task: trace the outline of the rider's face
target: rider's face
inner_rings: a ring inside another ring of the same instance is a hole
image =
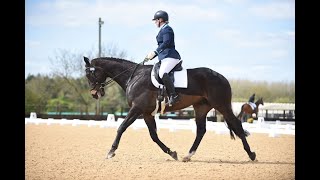
[[[161,18],[158,19],[157,20],[156,18],[155,23],[158,28],[161,26],[161,22],[163,22]]]

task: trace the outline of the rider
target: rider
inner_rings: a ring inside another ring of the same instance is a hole
[[[255,93],[253,93],[250,97],[248,101],[249,105],[251,105],[252,109],[255,109],[256,108],[256,104],[254,103],[255,97]]]
[[[250,102],[254,103],[255,97],[255,93],[253,93],[252,96],[251,95],[248,101],[249,102]]]
[[[179,101],[181,99],[175,91],[175,88],[173,83],[168,74],[181,60],[181,58],[178,52],[175,48],[174,36],[174,32],[172,28],[168,25],[169,21],[169,18],[168,13],[162,10],[158,10],[154,15],[154,18],[151,20],[155,21],[156,26],[160,29],[158,34],[156,38],[158,44],[158,48],[154,51],[150,52],[147,56],[146,59],[151,60],[157,56],[161,64],[160,67],[159,72],[159,76],[162,80],[166,88],[169,95],[169,105],[171,105]]]

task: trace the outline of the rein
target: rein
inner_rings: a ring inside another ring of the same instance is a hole
[[[133,75],[139,65],[141,64],[145,65],[143,64],[147,61],[146,59],[141,62],[137,64],[136,65],[129,68],[120,73],[109,80],[105,83],[101,83],[102,87],[106,86],[115,81],[114,80],[114,79],[119,76],[131,69],[134,68],[134,69],[129,78],[127,82],[127,85],[131,80]]]

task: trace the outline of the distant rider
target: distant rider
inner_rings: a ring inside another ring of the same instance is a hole
[[[254,103],[255,97],[255,93],[253,93],[250,97],[248,101],[248,104],[252,107],[253,111],[256,107],[256,104]]]

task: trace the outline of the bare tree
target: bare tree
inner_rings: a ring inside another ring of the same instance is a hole
[[[127,55],[126,51],[122,50],[119,50],[118,46],[117,45],[113,43],[110,43],[106,45],[107,46],[102,45],[101,52],[101,56],[104,57],[108,56],[108,57],[125,58],[127,57]]]
[[[85,53],[79,53],[66,50],[62,49],[55,51],[55,58],[49,58],[51,64],[52,64],[51,68],[53,76],[57,76],[62,77],[69,86],[73,88],[76,96],[80,99],[80,103],[84,104],[86,108],[86,112],[88,112],[88,107],[90,103],[91,99],[84,95],[84,92],[86,92],[89,90],[80,86],[72,78],[79,77],[83,77],[85,72],[84,67],[85,67],[83,59],[84,54],[91,59],[95,57],[94,54],[98,54],[96,50],[93,48]],[[107,56],[121,58],[125,58],[127,53],[123,50],[119,50],[119,48],[113,43],[111,43],[106,46],[102,46],[102,50],[101,55],[103,56]]]

